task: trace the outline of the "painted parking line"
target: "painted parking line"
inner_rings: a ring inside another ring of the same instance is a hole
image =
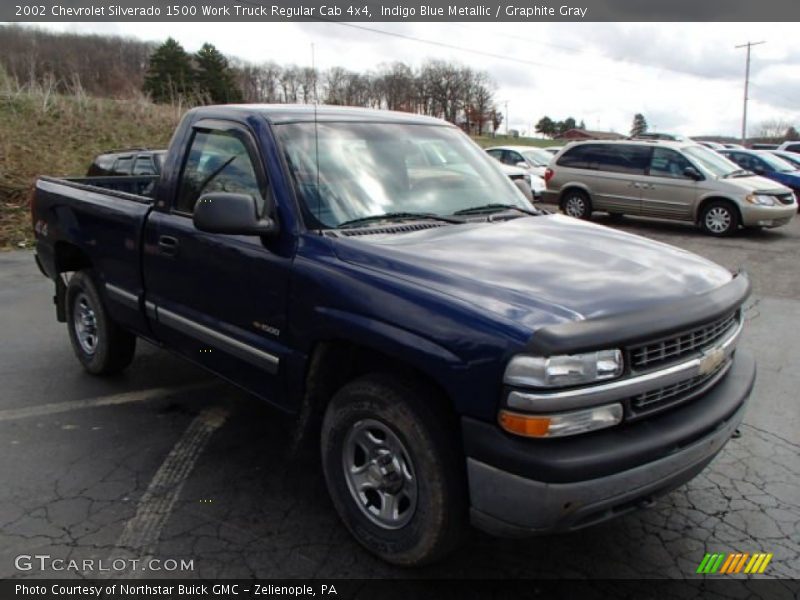
[[[110,395],[94,398],[45,404],[29,407],[0,410],[0,422],[61,413],[90,408],[140,402],[156,399],[209,387],[216,382],[204,382],[175,387],[162,387]]]
[[[116,545],[115,557],[121,556],[120,551],[129,553],[131,557],[139,560],[141,565],[146,565],[154,556],[161,532],[168,520],[184,485],[200,455],[216,430],[223,425],[229,414],[228,410],[220,407],[211,407],[204,410],[194,419],[162,463],[139,501],[135,515],[126,523]],[[114,577],[138,578],[145,574],[140,570],[129,569],[125,572],[115,572]]]

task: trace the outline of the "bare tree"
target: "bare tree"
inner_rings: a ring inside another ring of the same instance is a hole
[[[794,124],[785,120],[777,118],[763,121],[759,124],[757,137],[765,139],[778,140],[782,140],[789,129],[794,127]]]

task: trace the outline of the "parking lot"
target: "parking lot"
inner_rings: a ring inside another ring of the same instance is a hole
[[[164,351],[140,343],[134,365],[118,378],[98,379],[85,374],[72,354],[64,325],[55,322],[51,283],[39,274],[30,252],[0,254],[0,326],[4,342],[0,350],[0,482],[0,577],[91,577],[98,573],[17,568],[19,555],[49,554],[53,559],[104,560],[125,557],[193,560],[192,568],[174,572],[151,572],[144,575],[201,578],[340,577],[344,578],[405,577],[409,572],[386,565],[360,549],[340,523],[328,498],[320,470],[312,462],[294,460],[288,455],[290,419]],[[800,372],[794,366],[800,328],[800,218],[778,230],[750,231],[725,239],[710,238],[689,225],[627,218],[618,223],[598,214],[596,221],[696,252],[731,268],[746,268],[755,286],[746,316],[749,322],[742,345],[758,355],[759,375],[740,438],[733,440],[703,474],[647,509],[575,534],[520,540],[498,540],[476,532],[457,555],[413,575],[460,578],[548,578],[552,577],[677,578],[692,576],[706,552],[774,552],[764,577],[800,578]]]

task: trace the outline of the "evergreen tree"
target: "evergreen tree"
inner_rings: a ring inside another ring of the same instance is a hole
[[[148,67],[143,84],[143,91],[151,96],[154,102],[161,103],[167,103],[186,96],[192,92],[193,76],[190,57],[176,40],[169,38],[150,55]]]
[[[553,136],[556,132],[556,126],[553,120],[547,116],[543,116],[537,123],[535,127],[536,131],[546,136]]]
[[[637,112],[633,119],[630,133],[631,137],[635,137],[643,133],[645,133],[648,129],[648,125],[646,120],[643,114]]]
[[[215,103],[234,103],[243,101],[241,92],[237,86],[233,72],[229,65],[226,57],[211,44],[205,43],[195,55],[197,70],[195,75],[198,93],[207,95],[210,100]]]
[[[794,126],[790,126],[787,130],[784,136],[787,141],[795,141],[800,139],[800,135],[797,130]]]

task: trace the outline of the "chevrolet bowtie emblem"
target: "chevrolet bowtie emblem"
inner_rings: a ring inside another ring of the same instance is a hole
[[[705,352],[700,362],[698,370],[700,375],[707,375],[717,370],[724,360],[725,358],[725,353],[723,349],[719,347],[715,347]]]

